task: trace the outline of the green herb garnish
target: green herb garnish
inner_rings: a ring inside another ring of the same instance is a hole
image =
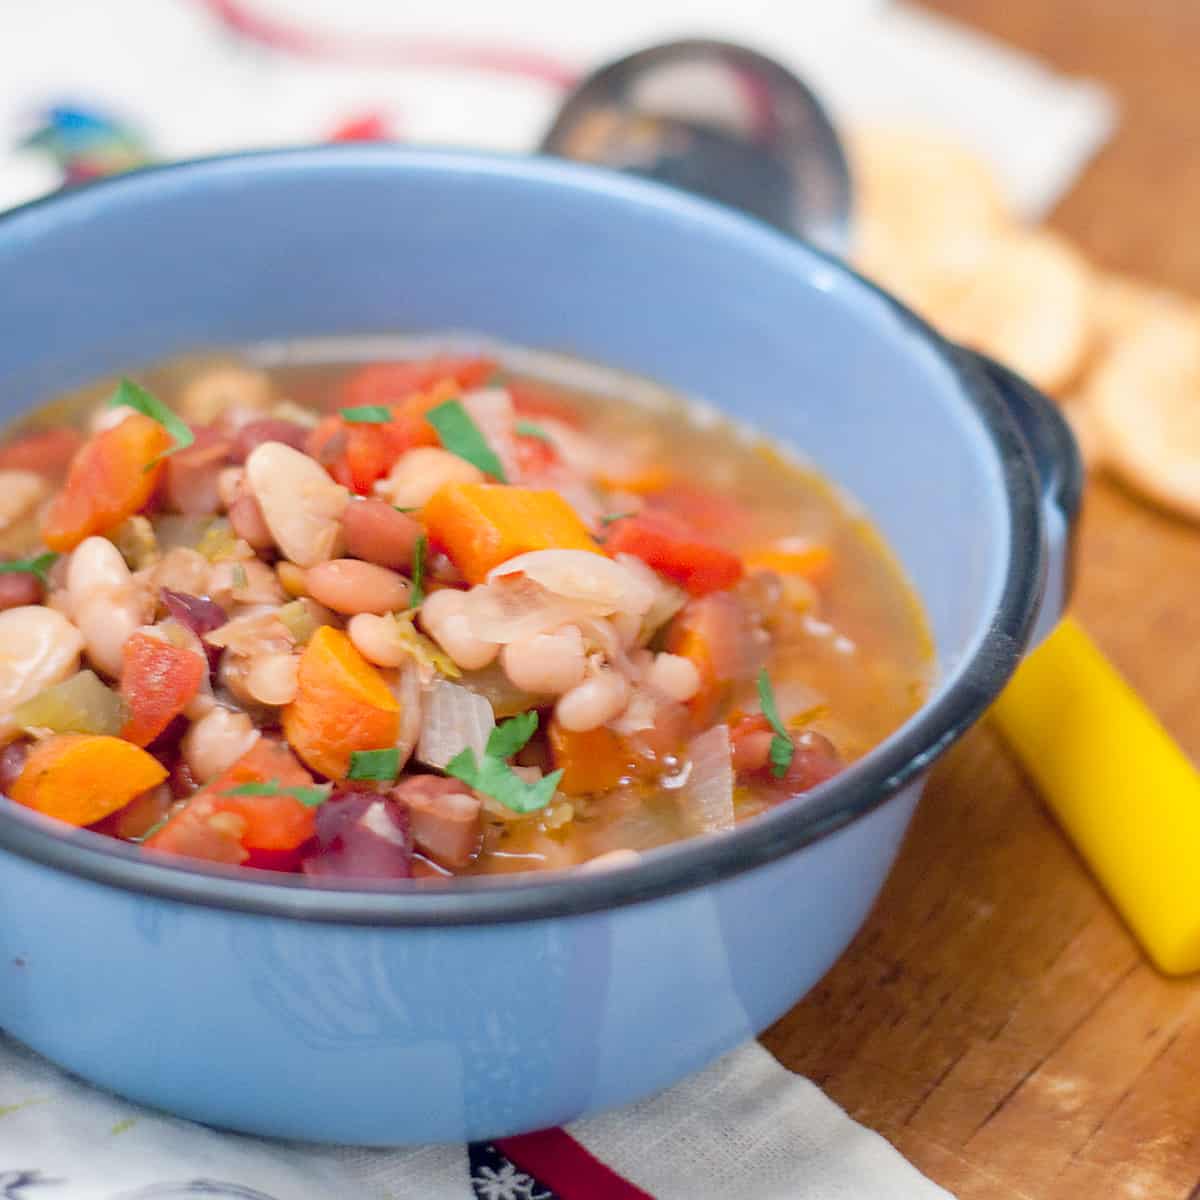
[[[772,773],[777,778],[781,778],[788,772],[796,749],[790,735],[780,716],[770,680],[765,668],[760,670],[757,682],[757,688],[762,710],[774,732],[769,749],[769,757]]]
[[[553,444],[553,437],[539,425],[533,422],[525,420],[515,421],[514,430],[519,435],[534,438],[548,444]]]
[[[393,419],[393,414],[387,407],[379,405],[368,405],[341,409],[341,416],[347,423],[358,424],[383,424],[390,423]]]
[[[109,407],[127,406],[157,422],[164,427],[174,440],[175,445],[158,458],[147,464],[144,470],[149,470],[161,460],[193,444],[195,437],[190,427],[157,397],[127,378],[122,378],[107,402]]]
[[[411,506],[407,507],[394,505],[392,507],[398,512],[405,514],[409,514],[415,512],[420,511],[420,506]]]
[[[606,527],[619,520],[636,516],[637,514],[631,511],[627,511],[603,515],[601,518],[601,524]]]
[[[425,596],[424,583],[425,562],[427,553],[427,537],[423,532],[418,538],[415,544],[411,576],[412,584],[409,608],[416,609],[422,604]]]
[[[502,482],[508,483],[503,465],[484,437],[461,401],[453,398],[433,408],[425,414],[426,419],[433,425],[444,448]]]
[[[472,748],[464,749],[447,764],[445,772],[493,798],[513,811],[524,814],[540,810],[550,803],[564,772],[561,768],[532,784],[527,783],[514,773],[506,760],[525,746],[538,727],[538,715],[535,710],[508,719],[492,730],[481,762]]]
[[[58,553],[48,552],[31,558],[0,562],[0,573],[6,574],[27,573],[35,575],[43,585],[49,586],[48,570],[58,560]]]
[[[351,753],[347,779],[354,781],[371,781],[391,783],[395,780],[399,772],[400,764],[399,750],[394,747],[375,750],[355,751]]]
[[[274,779],[263,783],[249,782],[225,790],[222,794],[228,796],[290,796],[309,808],[317,808],[328,799],[331,790],[328,786],[322,787],[284,786]]]

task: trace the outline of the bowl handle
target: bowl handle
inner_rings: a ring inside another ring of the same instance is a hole
[[[1047,575],[1045,589],[1029,646],[1036,646],[1051,632],[1065,611],[1073,583],[1075,536],[1086,474],[1073,433],[1055,403],[1014,372],[985,355],[965,351],[976,367],[984,373],[1017,425],[1029,447],[1039,479],[1047,552]]]

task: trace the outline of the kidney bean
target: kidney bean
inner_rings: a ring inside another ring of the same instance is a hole
[[[30,573],[0,573],[0,611],[23,606],[38,604],[42,597],[42,586],[37,577]]]
[[[413,844],[407,807],[378,792],[362,789],[349,788],[338,790],[316,810],[317,849],[303,860],[302,869],[306,875],[326,877],[389,878],[409,878],[412,873]]]
[[[304,452],[309,431],[299,423],[279,418],[268,418],[249,422],[239,429],[234,440],[231,452],[231,461],[241,465],[258,445],[267,442],[279,442]]]
[[[351,502],[342,515],[347,554],[385,567],[404,570],[411,565],[415,546],[423,529],[416,520],[381,500],[366,499]]]

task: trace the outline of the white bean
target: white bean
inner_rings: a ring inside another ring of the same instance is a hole
[[[515,687],[528,692],[560,696],[583,682],[586,664],[585,650],[581,630],[576,626],[568,625],[553,633],[541,634],[506,645],[501,652],[501,663],[509,679]]]
[[[447,588],[435,592],[426,598],[420,610],[419,618],[422,626],[460,668],[467,670],[481,669],[493,661],[499,650],[499,644],[476,637],[471,631],[470,624],[463,609],[463,593]]]
[[[258,417],[271,403],[273,398],[271,381],[264,372],[235,364],[225,364],[212,367],[190,381],[183,389],[179,405],[180,413],[188,423],[206,425],[212,423],[231,409],[247,411]]]
[[[599,727],[614,719],[621,713],[629,699],[629,686],[624,677],[611,670],[603,669],[563,695],[556,704],[555,715],[562,728],[576,732],[585,732]]]
[[[247,714],[216,707],[191,726],[182,739],[182,749],[185,760],[196,782],[204,784],[219,776],[252,747],[260,735]]]
[[[0,613],[0,736],[10,735],[13,728],[8,714],[17,706],[51,685],[61,682],[77,671],[84,643],[81,634],[69,620],[51,608],[36,605],[16,607]]]
[[[131,576],[130,570],[120,552],[112,542],[103,537],[95,536],[86,539],[78,545],[71,555],[67,570],[67,587],[73,603],[82,604],[97,594],[121,589],[129,583]]]
[[[311,567],[337,556],[342,544],[341,516],[350,497],[347,489],[335,483],[316,460],[280,442],[264,442],[255,448],[246,460],[246,480],[261,509],[266,524],[284,556],[302,567]]]
[[[370,662],[383,668],[398,668],[411,658],[411,650],[403,645],[399,638],[395,619],[390,616],[382,616],[371,613],[361,613],[351,617],[347,625],[347,633],[356,649]]]
[[[298,675],[299,657],[291,654],[268,654],[253,659],[246,670],[244,683],[247,693],[257,702],[268,705],[281,706],[288,704],[295,698],[298,686]]]
[[[13,469],[0,471],[0,529],[6,529],[28,515],[49,490],[49,483],[40,475],[31,471]]]
[[[647,683],[668,698],[682,703],[691,699],[699,689],[701,682],[699,671],[693,662],[685,657],[668,653],[658,653],[655,658],[648,672]]]
[[[475,483],[484,481],[484,474],[471,463],[443,449],[432,447],[421,447],[405,452],[394,465],[387,479],[377,484],[375,490],[395,505],[406,508],[422,507],[443,484],[453,482]]]
[[[115,678],[121,671],[123,646],[128,638],[152,616],[145,592],[137,587],[121,554],[111,542],[101,537],[90,537],[80,544],[72,554],[67,571],[67,587],[75,623],[83,637],[88,659],[103,673]]]

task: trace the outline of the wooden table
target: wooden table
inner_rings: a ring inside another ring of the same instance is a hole
[[[935,772],[896,869],[874,914],[852,948],[810,997],[768,1031],[764,1043],[788,1066],[813,1078],[856,1118],[883,1134],[926,1173],[965,1200],[1183,1200],[1200,1198],[1200,980],[1168,981],[1151,968],[992,730],[984,725],[967,737]],[[934,0],[929,6],[1032,52],[1066,71],[1102,78],[1124,106],[1120,131],[1051,220],[1106,268],[1131,272],[1200,295],[1200,4],[1193,0]],[[1074,611],[1195,759],[1200,760],[1200,531],[1153,511],[1103,480],[1089,488]]]

